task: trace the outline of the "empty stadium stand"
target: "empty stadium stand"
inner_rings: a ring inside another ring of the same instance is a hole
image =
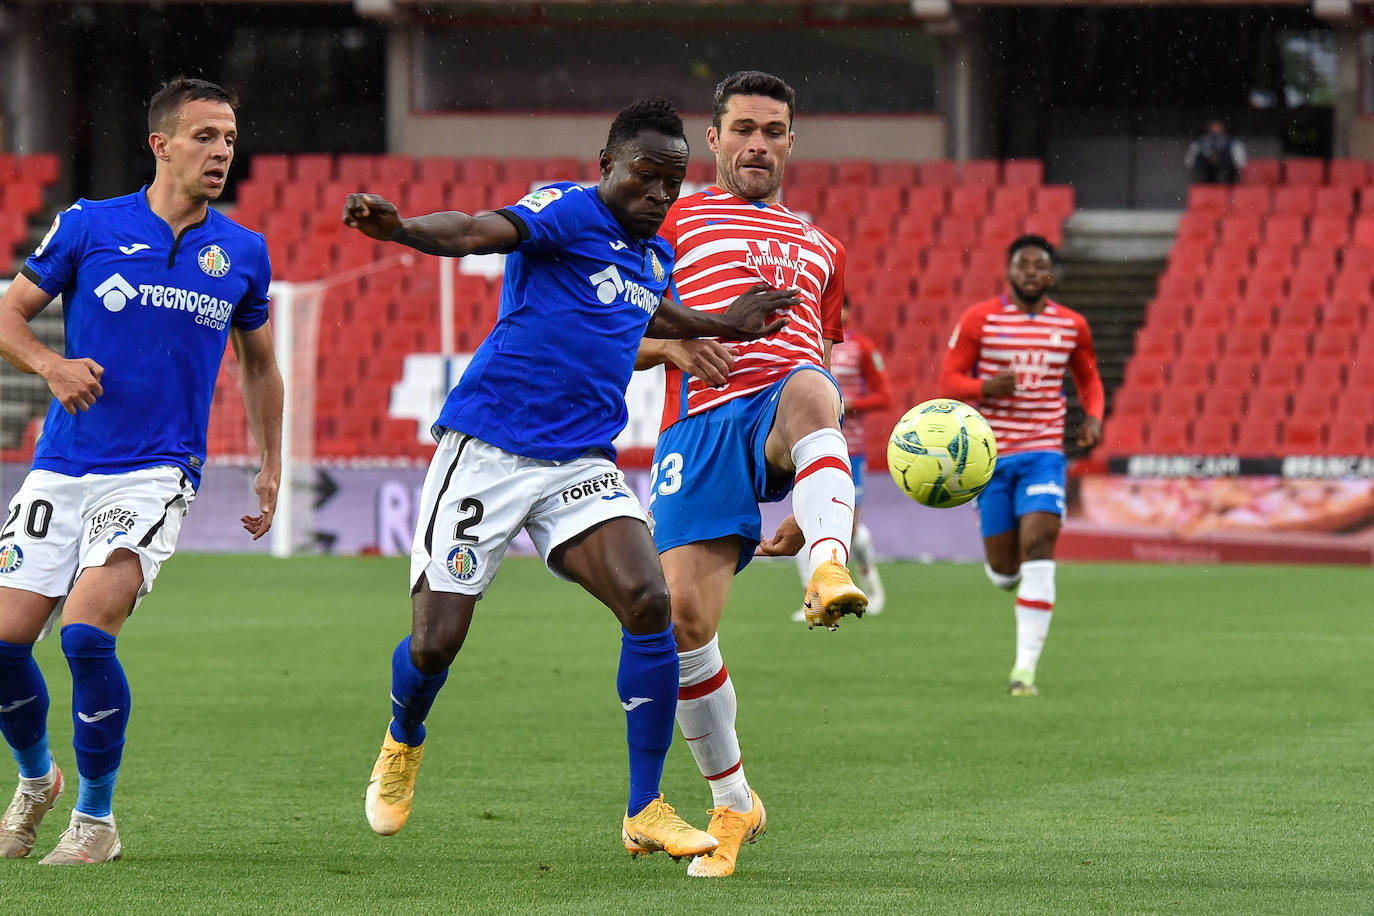
[[[1360,455],[1374,454],[1374,398],[1368,386],[1374,352],[1374,180],[1369,161],[1291,159],[1251,161],[1237,186],[1193,186],[1178,237],[1151,301],[1107,428],[1107,454],[1121,456],[1142,453],[1228,454],[1255,457],[1325,454]]]

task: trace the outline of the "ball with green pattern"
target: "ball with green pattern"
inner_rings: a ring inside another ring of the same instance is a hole
[[[926,401],[907,411],[894,427],[887,449],[888,470],[900,489],[919,503],[936,508],[948,508],[968,502],[985,488],[995,470],[997,450],[994,434],[983,416],[975,408],[957,400],[941,398]]]

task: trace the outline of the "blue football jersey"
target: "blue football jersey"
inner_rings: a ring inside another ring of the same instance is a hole
[[[672,248],[659,236],[646,241],[631,239],[599,198],[596,188],[561,182],[535,191],[501,212],[518,226],[522,240],[506,261],[498,319],[446,401],[435,426],[467,433],[518,455],[562,462],[599,448],[614,458],[611,442],[629,420],[624,394],[633,371],[639,342],[667,287],[673,266]]]
[[[58,216],[48,234],[23,267],[22,274],[52,296],[63,296],[66,357],[93,359],[103,367],[102,394],[88,411],[69,415],[54,398],[35,451],[34,467],[71,475],[120,473],[160,465],[180,466],[197,486],[204,457],[211,398],[231,327],[253,330],[267,322],[271,271],[264,238],[211,209],[206,219],[174,237],[168,224],[149,209],[145,190],[105,201],[81,200]]]

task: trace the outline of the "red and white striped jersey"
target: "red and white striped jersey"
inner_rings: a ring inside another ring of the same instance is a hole
[[[843,431],[850,455],[865,453],[865,432],[863,414],[870,410],[889,406],[891,395],[882,358],[873,342],[862,334],[851,334],[845,340],[834,345],[830,354],[830,370],[839,385],[845,408]]]
[[[684,387],[682,371],[673,365],[667,366],[667,389],[662,427],[735,398],[765,389],[800,364],[823,365],[825,339],[843,341],[844,248],[836,239],[780,205],[767,205],[742,199],[715,187],[676,201],[659,232],[675,249],[674,285],[684,306],[704,311],[723,312],[734,299],[762,280],[776,288],[799,288],[801,303],[789,313],[790,322],[774,335],[756,341],[727,343],[735,353],[735,363],[724,385],[714,389],[694,377]]]
[[[1105,400],[1089,327],[1082,315],[1049,299],[1036,315],[1023,311],[1005,296],[981,302],[966,311],[954,329],[941,369],[939,387],[942,395],[972,402],[984,415],[996,435],[999,455],[1033,451],[1062,451],[1066,411],[1063,382],[1066,369],[1071,370],[1085,413],[1101,421]],[[1006,369],[1016,373],[1016,390],[1010,397],[987,398],[982,395],[982,381]]]

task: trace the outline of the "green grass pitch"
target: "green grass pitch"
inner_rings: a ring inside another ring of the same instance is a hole
[[[727,881],[694,880],[664,855],[632,862],[618,842],[625,789],[624,719],[613,689],[620,633],[610,613],[530,559],[509,560],[485,602],[433,715],[414,815],[400,836],[374,837],[363,818],[362,792],[388,717],[389,655],[409,623],[405,561],[344,557],[291,560],[177,556],[119,641],[135,702],[115,808],[127,851],[123,862],[92,869],[43,869],[33,859],[0,863],[0,901],[13,913],[833,913],[1368,912],[1374,904],[1371,769],[1374,569],[1062,565],[1055,622],[1040,670],[1041,699],[1012,699],[1004,693],[1013,640],[1011,597],[992,588],[975,565],[887,565],[888,611],[826,633],[788,621],[802,594],[791,563],[757,563],[739,578],[722,631],[723,650],[742,701],[739,725],[748,773],[767,805],[770,829]],[[73,775],[67,670],[53,638],[36,651],[53,693],[52,740],[60,763]],[[703,827],[710,796],[680,741],[671,751],[663,788],[682,814]],[[75,798],[74,784],[40,831],[38,854],[53,845]]]

